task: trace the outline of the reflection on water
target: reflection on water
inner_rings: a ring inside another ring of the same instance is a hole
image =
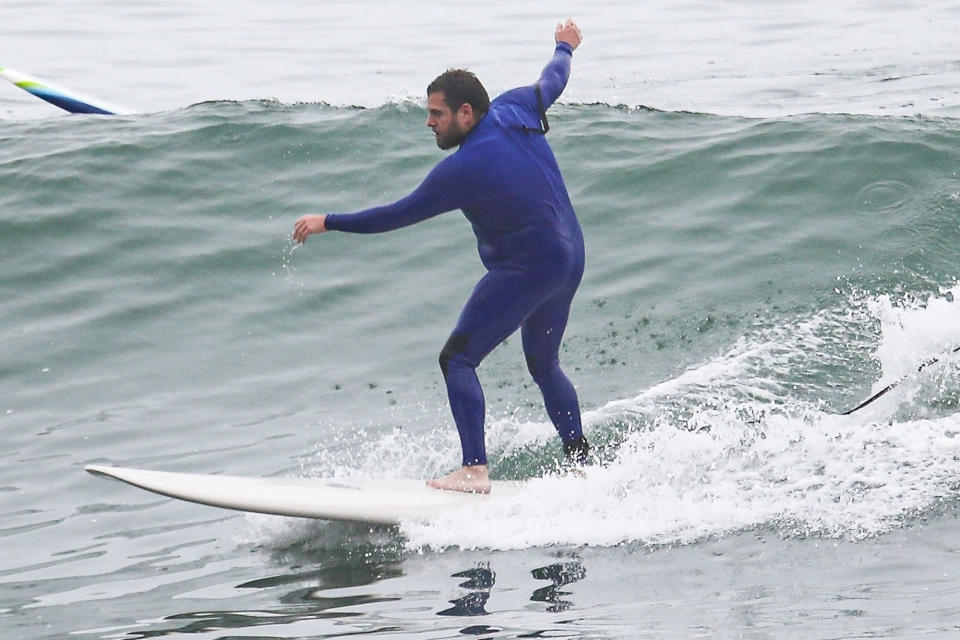
[[[490,592],[495,582],[495,574],[488,566],[480,567],[456,573],[451,577],[464,577],[469,578],[458,586],[471,590],[467,595],[449,602],[454,606],[441,611],[436,615],[453,616],[469,616],[484,615],[488,612],[483,608],[490,596]]]
[[[251,629],[265,626],[278,627],[311,620],[332,620],[362,616],[361,612],[337,611],[327,611],[331,609],[390,601],[389,598],[358,597],[353,598],[328,599],[308,612],[296,607],[284,607],[268,610],[244,611],[200,611],[169,616],[164,619],[168,626],[161,629],[131,632],[123,637],[130,640],[142,640],[180,634],[202,634],[234,629]],[[382,628],[377,631],[391,631],[399,629]]]
[[[547,612],[563,612],[572,606],[572,602],[562,600],[561,596],[571,595],[569,592],[561,591],[560,588],[583,579],[586,575],[586,571],[579,559],[572,561],[552,564],[532,571],[533,578],[540,580],[549,580],[553,584],[537,589],[533,594],[531,601],[550,603]]]
[[[262,630],[264,637],[303,637],[299,635],[283,635],[295,629],[308,628],[310,637],[338,637],[342,634],[400,634],[420,632],[424,622],[411,623],[404,612],[430,610],[456,624],[456,619],[490,615],[488,605],[493,602],[493,612],[497,614],[518,608],[517,596],[530,588],[528,602],[546,603],[545,613],[560,613],[574,606],[563,587],[583,579],[587,572],[578,558],[568,558],[518,574],[531,576],[517,584],[497,584],[497,574],[487,561],[450,575],[464,592],[461,596],[447,602],[449,606],[437,607],[436,597],[445,591],[443,579],[409,570],[402,558],[391,552],[377,554],[364,554],[363,562],[346,561],[342,558],[313,556],[313,562],[287,565],[300,570],[246,580],[228,588],[235,594],[229,600],[237,606],[229,610],[198,609],[177,612],[112,637],[128,640],[183,635],[203,635],[231,630]],[[472,624],[464,627],[452,626],[449,631],[468,636],[487,636],[505,631],[492,625]],[[514,629],[510,633],[521,633],[520,637],[538,637],[545,632],[539,620],[537,631]],[[518,581],[517,567],[507,566],[508,583]]]
[[[530,597],[530,601],[548,603],[547,611],[553,613],[564,612],[574,604],[564,598],[571,592],[561,591],[562,587],[583,579],[586,575],[586,570],[578,558],[569,561],[555,563],[531,570],[534,579],[551,581],[548,586],[537,588]],[[486,606],[497,576],[490,568],[489,563],[453,574],[454,578],[467,578],[459,586],[470,591],[463,596],[450,601],[453,606],[436,613],[442,616],[472,616],[487,615]],[[483,625],[474,625],[461,630],[462,634],[477,635],[498,631],[497,629]]]

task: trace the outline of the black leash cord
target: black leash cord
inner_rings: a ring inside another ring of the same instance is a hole
[[[518,127],[526,133],[534,133],[544,135],[548,132],[550,128],[543,102],[539,80],[534,86],[534,88],[538,103],[538,117],[540,122],[541,128],[532,128],[525,125],[521,125]]]
[[[907,374],[891,383],[881,390],[855,407],[840,414],[845,416],[853,413],[867,406],[897,386],[912,374]],[[918,373],[927,367],[940,361],[943,356],[939,356],[930,359],[922,363],[917,369],[915,373]],[[960,352],[960,347],[956,347],[950,351],[947,355],[958,352]]]

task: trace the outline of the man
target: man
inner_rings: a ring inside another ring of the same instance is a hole
[[[427,122],[440,149],[460,148],[436,165],[416,191],[395,203],[350,214],[306,215],[295,222],[294,239],[302,244],[309,235],[330,230],[358,233],[379,233],[410,225],[447,211],[461,209],[474,228],[481,260],[487,271],[473,291],[439,357],[463,452],[462,468],[448,475],[428,482],[433,488],[484,493],[491,491],[484,442],[484,396],[475,370],[486,355],[519,328],[528,368],[542,392],[546,409],[562,440],[567,459],[574,464],[586,463],[589,447],[582,433],[579,403],[574,387],[560,368],[558,354],[572,299],[581,279],[584,265],[583,237],[556,160],[544,136],[548,128],[546,111],[563,91],[569,76],[572,54],[583,38],[572,19],[556,26],[554,55],[536,84],[507,91],[491,103],[483,86],[470,71],[448,70],[428,86]]]

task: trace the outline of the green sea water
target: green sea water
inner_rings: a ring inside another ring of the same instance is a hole
[[[36,411],[92,412],[167,394],[209,395],[212,385],[242,404],[251,387],[292,385],[288,403],[312,390],[315,405],[328,406],[336,385],[415,378],[420,385],[436,376],[422,359],[432,359],[480,271],[468,225],[458,212],[392,235],[373,237],[320,237],[298,250],[287,240],[294,219],[306,212],[349,211],[405,196],[442,155],[429,144],[420,107],[404,104],[368,110],[261,103],[211,103],[156,117],[11,124],[4,129],[2,183],[5,332],[18,338],[4,343],[5,384],[57,391],[27,403],[5,394],[14,421]],[[568,340],[571,363],[585,370],[586,404],[598,406],[715,355],[757,325],[789,323],[819,311],[842,313],[867,294],[924,297],[954,283],[958,229],[955,121],[942,119],[815,116],[757,120],[591,106],[559,107],[558,130],[552,138],[587,237],[589,264]],[[830,401],[853,400],[871,381],[852,374],[850,389],[821,390]],[[837,355],[855,369],[870,356],[856,351]],[[869,327],[849,327],[853,339],[875,342]]]
[[[945,353],[960,343],[960,185],[956,119],[930,117],[827,115],[744,118],[589,104],[557,105],[549,134],[586,236],[587,270],[573,310],[561,359],[577,387],[600,465],[584,482],[557,479],[535,490],[521,510],[488,524],[441,522],[382,529],[278,521],[175,503],[85,475],[88,463],[245,475],[382,475],[423,477],[452,469],[459,455],[436,359],[463,302],[482,273],[469,225],[458,211],[381,237],[326,233],[297,248],[289,239],[294,219],[305,213],[354,210],[406,196],[441,157],[424,125],[423,105],[401,102],[370,109],[249,101],[213,102],[153,115],[7,122],[0,131],[0,403],[0,534],[8,542],[0,589],[0,622],[31,637],[235,637],[329,637],[348,632],[416,637],[568,632],[572,637],[636,637],[626,630],[660,615],[617,608],[652,586],[634,565],[696,581],[696,568],[755,552],[770,566],[812,553],[820,561],[839,553],[849,572],[868,547],[880,556],[902,543],[870,542],[918,534],[930,554],[904,575],[888,574],[879,584],[929,585],[952,530],[957,499],[960,368]],[[479,369],[488,404],[488,445],[495,476],[527,480],[547,473],[561,455],[515,340],[511,337]],[[903,376],[895,391],[849,419],[835,415]],[[814,607],[814,587],[781,584],[778,596]],[[495,611],[497,571],[501,591],[501,617],[471,626],[462,617]],[[946,600],[958,585],[951,568],[934,592]],[[880,608],[901,597],[893,588],[873,602]],[[727,567],[714,566],[713,578],[734,585]],[[840,629],[854,630],[857,616],[841,616]],[[918,375],[917,366],[930,356],[942,359]],[[40,631],[40,614],[54,619],[49,633]],[[950,628],[945,613],[930,628]],[[78,623],[67,609],[97,622]]]

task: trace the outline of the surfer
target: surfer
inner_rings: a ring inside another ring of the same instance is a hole
[[[567,85],[573,52],[583,39],[577,25],[570,19],[556,26],[554,55],[534,85],[509,90],[491,102],[481,82],[470,71],[449,69],[427,87],[427,124],[441,149],[459,149],[439,162],[411,194],[393,203],[353,213],[308,214],[295,221],[293,239],[302,244],[310,235],[333,230],[356,233],[378,233],[394,230],[455,209],[462,209],[477,238],[479,256],[487,272],[475,287],[438,358],[463,451],[462,467],[451,474],[427,482],[437,489],[489,493],[490,484],[484,438],[485,399],[475,369],[494,348],[520,328],[527,367],[541,391],[549,417],[560,435],[567,461],[574,464],[586,463],[589,447],[582,431],[579,402],[573,385],[561,369],[558,354],[573,298],[584,272],[584,246],[582,233],[556,160],[544,134],[549,130],[546,112]]]

